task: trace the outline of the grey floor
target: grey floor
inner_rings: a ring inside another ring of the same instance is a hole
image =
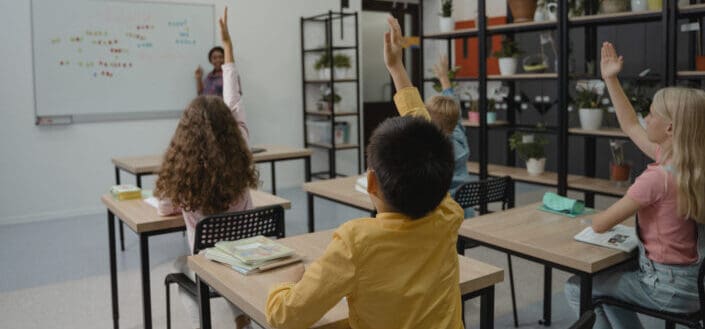
[[[109,281],[107,231],[105,215],[90,216],[25,224],[0,226],[0,328],[112,328]],[[142,314],[138,240],[136,235],[126,228],[125,252],[119,252],[117,257],[120,318],[121,328],[142,328]],[[155,328],[165,328],[165,317],[163,277],[173,271],[171,264],[176,257],[187,252],[185,239],[179,232],[150,238],[150,251],[153,324]],[[520,328],[543,328],[537,322],[542,313],[543,268],[537,264],[513,257]],[[347,220],[365,215],[367,213],[320,199],[315,199],[316,229],[335,228]],[[292,209],[286,211],[287,236],[306,233],[306,194],[297,187],[279,191],[279,195],[292,201]],[[552,328],[566,328],[577,318],[567,306],[563,294],[563,286],[570,274],[554,270],[553,279]],[[513,328],[508,278],[497,287],[495,301],[495,328]],[[482,247],[467,250],[466,255],[506,269],[506,255]],[[517,183],[517,205],[535,202],[547,189]],[[234,328],[223,301],[213,301],[214,327],[219,328]],[[188,321],[178,300],[172,300],[173,328],[189,328]],[[479,301],[471,300],[465,305],[470,329],[478,326]],[[645,328],[662,328],[662,322],[651,319],[644,319]],[[603,208],[615,200],[597,197],[597,208]]]

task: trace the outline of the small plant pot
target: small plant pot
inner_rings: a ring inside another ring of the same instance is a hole
[[[348,68],[334,68],[334,72],[336,80],[337,79],[343,79],[347,78],[347,76]]]
[[[487,124],[492,124],[496,122],[496,112],[487,112],[486,120]]]
[[[480,122],[480,113],[478,112],[472,112],[472,111],[468,113],[468,118],[470,122],[470,123],[477,124]]]
[[[601,12],[606,14],[617,13],[627,11],[627,7],[628,3],[627,0],[603,0],[600,7]]]
[[[587,130],[598,130],[601,128],[603,115],[603,110],[599,109],[581,108],[579,111],[579,116],[581,128]]]
[[[648,4],[647,0],[631,0],[631,11],[634,12],[644,11],[648,10]]]
[[[651,10],[662,10],[663,2],[663,0],[648,0],[648,9]]]
[[[620,183],[629,182],[631,166],[627,164],[618,165],[614,163],[610,163],[610,180]]]
[[[528,172],[530,176],[537,176],[542,174],[545,170],[545,163],[546,159],[544,158],[539,159],[531,158],[526,162],[527,172]]]
[[[527,143],[533,143],[534,141],[534,135],[532,134],[524,134],[526,135],[522,135],[522,143],[526,144]]]
[[[323,68],[318,71],[319,77],[319,79],[324,80],[330,80],[331,76],[331,69],[329,68]]]
[[[518,58],[514,57],[503,57],[505,58],[500,58],[498,59],[499,63],[500,75],[504,76],[516,74],[518,63]]]
[[[537,5],[537,0],[508,0],[508,5],[509,5],[514,22],[527,22],[532,21]]]
[[[695,69],[698,71],[705,71],[705,56],[701,55],[697,55],[696,57],[695,55]]]
[[[453,31],[455,26],[453,17],[445,17],[441,16],[439,22],[439,27],[441,32],[449,32]]]

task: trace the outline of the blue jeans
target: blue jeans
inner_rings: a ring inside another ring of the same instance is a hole
[[[671,312],[693,312],[699,309],[699,302],[697,290],[697,279],[699,263],[684,266],[660,264],[649,260],[644,253],[643,246],[640,242],[638,261],[632,261],[597,275],[593,279],[593,297],[610,296],[632,304],[636,304],[652,309]],[[595,308],[596,320],[594,328],[600,329],[643,328],[635,313],[618,307],[606,305]],[[569,304],[575,312],[579,312],[580,290],[580,277],[574,276],[567,281],[565,288],[565,295]]]

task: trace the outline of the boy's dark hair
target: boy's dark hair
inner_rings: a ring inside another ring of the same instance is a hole
[[[368,165],[374,170],[384,198],[390,205],[398,211],[415,219],[422,217],[438,206],[448,192],[453,174],[454,164],[454,158],[452,146],[447,136],[435,125],[426,119],[409,116],[388,119],[378,126],[372,134],[368,148]]]
[[[211,62],[211,57],[213,53],[213,52],[218,51],[222,54],[224,54],[224,50],[223,48],[219,46],[216,46],[212,48],[211,49],[208,53],[208,61]]]

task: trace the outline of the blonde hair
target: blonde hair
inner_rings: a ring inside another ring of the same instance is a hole
[[[705,143],[700,139],[705,131],[705,91],[691,88],[677,87],[669,87],[659,90],[654,96],[652,104],[654,112],[672,123],[673,134],[671,146],[661,150],[661,163],[669,161],[674,171],[677,187],[678,213],[705,225]]]
[[[460,110],[458,105],[452,97],[444,96],[434,96],[425,104],[428,110],[432,121],[435,124],[446,134],[450,134],[457,124],[460,117]]]

